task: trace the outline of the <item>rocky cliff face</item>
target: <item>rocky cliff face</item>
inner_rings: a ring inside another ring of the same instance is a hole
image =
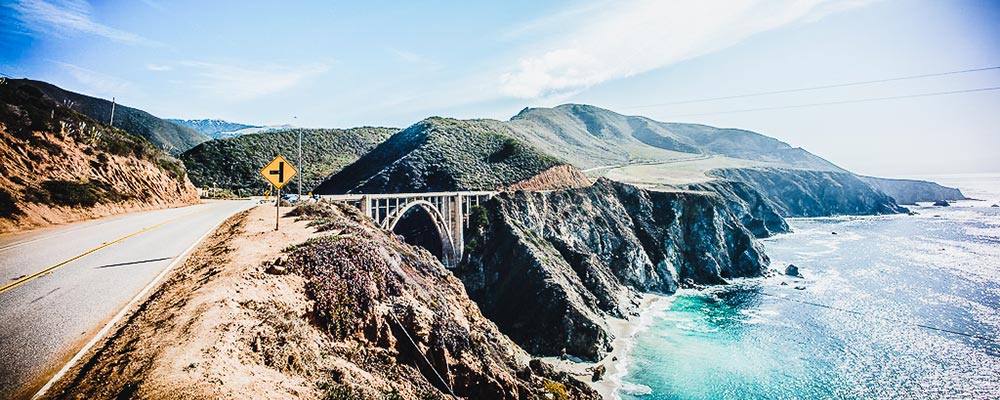
[[[933,182],[905,179],[892,179],[862,176],[861,179],[870,184],[894,198],[897,203],[913,205],[919,202],[934,202],[943,200],[947,201],[956,200],[964,200],[966,198],[959,189],[946,187]]]
[[[99,123],[66,107],[59,106],[33,86],[15,80],[0,84],[0,212],[0,233],[115,214],[124,212],[196,203],[198,197],[180,162],[155,147],[145,139]]]
[[[688,185],[686,189],[718,193],[723,198],[730,211],[739,218],[742,224],[758,238],[770,237],[775,234],[789,232],[789,226],[775,208],[774,204],[759,191],[743,182],[715,180],[702,183]]]
[[[741,168],[739,169],[718,169],[710,171],[710,175],[723,180],[744,183],[761,193],[762,197],[769,201],[777,213],[784,217],[815,217],[837,215],[868,215],[901,213],[909,210],[899,206],[893,198],[866,182],[856,175],[844,172],[803,170],[768,168]]]
[[[768,260],[755,240],[717,195],[704,193],[647,191],[628,185],[601,179],[591,187],[548,192],[505,192],[486,204],[487,219],[470,227],[467,241],[466,258],[456,273],[487,316],[515,341],[533,353],[555,355],[564,348],[571,354],[594,360],[608,350],[612,339],[604,322],[606,316],[626,316],[635,310],[639,291],[671,293],[681,286],[724,283],[727,278],[762,275]]]

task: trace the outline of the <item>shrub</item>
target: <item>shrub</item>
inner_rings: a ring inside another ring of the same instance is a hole
[[[553,395],[554,400],[568,400],[569,398],[568,394],[567,394],[565,385],[561,383],[555,382],[549,380],[545,380],[543,386],[546,392]]]
[[[33,202],[45,204],[51,204],[74,207],[77,206],[88,207],[92,207],[110,194],[117,197],[112,191],[93,181],[87,181],[79,182],[63,180],[49,180],[41,183],[40,188],[30,188],[26,190],[26,199]]]
[[[23,213],[17,205],[12,195],[7,191],[3,189],[0,189],[0,217],[7,218],[11,218],[15,215],[21,214]]]

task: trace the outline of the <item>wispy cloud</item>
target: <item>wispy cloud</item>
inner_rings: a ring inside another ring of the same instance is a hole
[[[174,69],[174,67],[169,65],[147,64],[146,69],[150,71],[159,72],[170,71]]]
[[[82,34],[90,34],[129,44],[152,45],[160,44],[130,32],[123,31],[95,21],[92,16],[92,9],[89,3],[83,0],[18,0],[7,6],[14,11],[14,17],[24,30],[43,35],[52,34],[64,36]]]
[[[800,22],[812,21],[830,13],[867,4],[869,0],[726,0],[687,2],[670,2],[654,0],[603,2],[596,6],[572,10],[573,21],[566,22],[567,18],[544,18],[539,21],[561,25],[550,30],[561,32],[553,34],[538,47],[521,57],[499,76],[500,94],[520,98],[561,97],[607,81],[628,77],[717,51],[740,42],[752,35]],[[532,31],[542,29],[541,24],[528,24]],[[526,29],[518,26],[516,34]]]
[[[249,67],[213,63],[189,61],[181,64],[197,70],[196,74],[199,78],[191,86],[209,91],[214,95],[218,95],[233,99],[242,100],[251,99],[280,92],[294,87],[305,80],[315,77],[327,71],[329,66],[322,63],[316,63],[294,66],[277,64]]]
[[[72,64],[63,62],[56,62],[72,77],[84,86],[85,93],[98,96],[120,96],[131,89],[132,84],[126,80]]]

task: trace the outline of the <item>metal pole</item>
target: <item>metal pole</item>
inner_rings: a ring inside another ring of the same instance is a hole
[[[298,183],[298,201],[302,202],[302,176],[304,173],[304,164],[302,160],[302,132],[303,131],[299,130],[298,139],[298,156],[299,168],[300,170],[298,176],[299,176]]]
[[[280,210],[279,208],[280,204],[281,197],[280,196],[280,188],[276,188],[276,199],[275,203],[276,207],[276,212],[275,231],[279,231],[279,225],[278,225]]]
[[[114,119],[115,105],[115,98],[114,96],[112,102],[111,115],[109,125],[109,126],[113,126]]]

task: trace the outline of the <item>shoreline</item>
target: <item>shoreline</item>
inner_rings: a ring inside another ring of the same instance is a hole
[[[563,371],[577,378],[598,392],[603,398],[616,400],[620,399],[618,392],[622,387],[623,379],[627,374],[628,359],[635,344],[635,336],[640,332],[646,329],[651,321],[650,314],[656,310],[656,305],[665,304],[669,301],[670,297],[651,293],[643,293],[637,312],[638,315],[627,319],[609,317],[605,319],[609,329],[609,333],[615,338],[612,342],[612,351],[600,360],[596,362],[583,361],[572,357],[567,360],[562,360],[557,357],[542,357],[543,360],[558,370]],[[606,369],[602,379],[596,382],[592,381],[594,367],[603,365]]]

